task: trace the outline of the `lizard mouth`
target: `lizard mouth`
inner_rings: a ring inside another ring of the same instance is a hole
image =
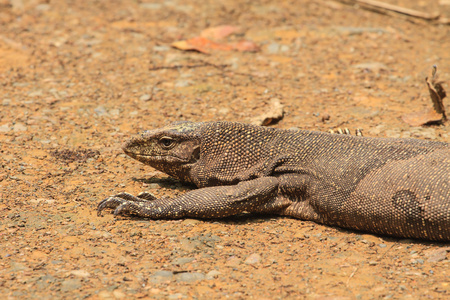
[[[189,161],[179,157],[171,155],[149,155],[141,154],[129,153],[125,153],[128,155],[140,161],[147,162],[156,162],[154,163],[163,162],[169,162],[188,163]]]

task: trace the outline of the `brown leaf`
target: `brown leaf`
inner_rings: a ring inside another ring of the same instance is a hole
[[[201,32],[200,36],[208,39],[215,40],[219,40],[223,39],[228,36],[241,30],[240,27],[228,25],[221,25],[223,26],[211,27],[206,29]]]
[[[432,100],[434,109],[437,113],[441,114],[445,122],[447,119],[445,108],[443,103],[443,99],[446,97],[446,93],[442,86],[442,82],[438,82],[437,67],[433,66],[431,81],[427,76],[426,81],[429,91],[431,99]]]
[[[192,50],[207,54],[209,54],[211,50],[218,50],[229,51],[233,49],[231,46],[214,42],[206,38],[198,36],[200,37],[195,37],[191,39],[180,41],[175,42],[170,45],[173,47],[182,50]]]
[[[437,70],[436,66],[433,66],[432,75],[430,80],[429,77],[426,77],[426,81],[430,95],[431,100],[433,104],[433,108],[428,109],[420,112],[415,112],[408,114],[402,116],[403,121],[407,123],[412,126],[418,126],[445,121],[447,120],[443,100],[446,96],[446,92],[442,86],[442,82],[437,82]]]
[[[442,114],[437,113],[434,109],[425,110],[425,111],[410,113],[402,116],[403,121],[412,126],[419,126],[430,123],[434,122],[438,122],[443,119],[442,118]]]
[[[284,114],[284,106],[283,106],[278,98],[271,98],[265,113],[261,114],[260,116],[254,117],[251,121],[251,123],[256,125],[267,126],[271,124],[275,124],[276,123],[283,118]]]

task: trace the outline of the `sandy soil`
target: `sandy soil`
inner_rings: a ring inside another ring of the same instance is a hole
[[[98,202],[107,196],[123,191],[136,194],[146,189],[158,196],[174,196],[191,188],[127,157],[120,150],[120,144],[134,133],[178,120],[223,120],[247,122],[265,112],[271,98],[279,98],[285,107],[285,117],[274,127],[283,128],[295,127],[324,131],[338,127],[361,128],[366,136],[413,137],[450,142],[450,126],[411,127],[400,119],[404,114],[425,109],[430,103],[424,79],[433,64],[437,64],[442,81],[450,81],[450,27],[392,15],[384,15],[331,1],[208,1],[178,0],[149,2],[133,1],[78,1],[0,0],[0,295],[9,299],[153,299],[287,299],[301,298],[324,299],[377,299],[381,298],[444,299],[450,295],[450,246],[445,244],[388,238],[324,226],[289,218],[244,216],[220,220],[151,221],[128,218],[114,218],[109,212],[98,218],[95,210]],[[260,52],[214,51],[208,55],[170,48],[172,42],[197,36],[204,28],[223,24],[242,26],[241,35],[228,37],[228,42],[248,39],[260,45]],[[402,1],[424,11],[431,9],[428,1]]]

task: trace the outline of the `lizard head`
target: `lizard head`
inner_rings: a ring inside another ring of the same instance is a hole
[[[151,166],[174,177],[186,180],[184,173],[188,169],[200,158],[200,137],[197,129],[200,127],[201,123],[185,122],[176,122],[159,129],[144,131],[132,138],[123,144],[122,149],[127,155],[143,163]]]

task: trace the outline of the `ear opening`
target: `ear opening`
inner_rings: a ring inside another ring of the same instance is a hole
[[[191,161],[196,161],[200,159],[200,146],[198,146],[193,149],[191,157]]]

